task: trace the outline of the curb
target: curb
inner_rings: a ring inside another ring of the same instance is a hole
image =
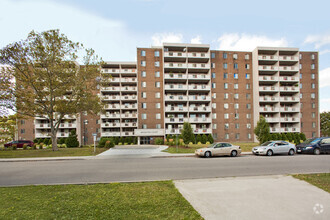
[[[78,157],[80,158],[42,158],[38,157],[40,158],[18,158],[4,159],[0,159],[0,163],[3,162],[31,162],[48,161],[57,161],[74,160],[85,160],[90,158],[88,157],[84,158]]]

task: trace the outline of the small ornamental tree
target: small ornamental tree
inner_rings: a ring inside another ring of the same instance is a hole
[[[206,134],[203,134],[201,140],[202,144],[206,144],[206,143],[208,140]]]
[[[214,143],[214,140],[212,134],[209,134],[208,137],[208,141],[210,144]]]
[[[321,135],[324,136],[330,136],[330,111],[326,112],[322,112],[320,115],[320,127]]]
[[[197,136],[196,134],[196,143],[201,142],[202,142],[202,137],[199,133]]]
[[[188,122],[184,122],[182,131],[181,132],[183,139],[183,140],[185,144],[189,144],[189,142],[194,142],[195,140],[195,136],[192,129],[191,124]]]
[[[268,141],[270,134],[270,128],[269,124],[268,124],[263,116],[260,116],[260,118],[258,122],[257,121],[257,126],[255,127],[254,132],[255,133],[260,144],[264,143],[264,142]]]
[[[66,143],[65,143],[68,148],[72,148],[80,146],[79,145],[79,143],[77,137],[75,129],[74,131],[73,129],[70,133],[68,138],[66,138]]]
[[[288,139],[285,133],[282,133],[281,136],[282,140],[287,141],[285,140],[289,140]]]
[[[290,143],[291,142],[292,142],[294,138],[293,139],[293,134],[291,133],[287,133],[287,137]]]
[[[306,141],[306,137],[304,133],[300,133],[300,139],[304,141]]]

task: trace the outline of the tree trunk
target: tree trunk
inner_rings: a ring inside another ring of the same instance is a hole
[[[51,131],[52,146],[52,150],[54,151],[58,151],[59,150],[57,146],[57,133],[56,128],[55,130],[52,126]]]

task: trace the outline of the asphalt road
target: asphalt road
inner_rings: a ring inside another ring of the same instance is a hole
[[[80,184],[97,183],[143,181],[166,180],[171,179],[175,180],[208,178],[242,176],[274,175],[283,174],[330,172],[330,155],[321,155],[317,156],[313,155],[277,156],[270,157],[258,156],[243,156],[235,158],[228,157],[206,158],[189,157],[169,158],[148,158],[131,155],[126,157],[104,157],[96,159],[80,160],[48,161],[14,162],[0,162],[0,186],[13,186],[24,185],[47,184]]]

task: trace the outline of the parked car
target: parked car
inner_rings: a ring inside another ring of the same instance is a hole
[[[285,141],[267,141],[259,146],[255,147],[252,149],[252,153],[255,155],[264,155],[271,156],[274,154],[285,154],[294,155],[296,151],[296,149],[295,145]]]
[[[4,145],[5,148],[10,147],[14,145],[18,146],[16,147],[19,148],[23,148],[24,143],[25,144],[29,147],[32,147],[34,143],[32,141],[28,140],[20,140],[16,141],[12,141],[5,144]]]
[[[302,143],[297,145],[296,147],[297,149],[297,153],[305,153],[318,155],[322,153],[330,153],[330,137],[323,137],[321,138],[315,138],[309,139]]]
[[[236,157],[236,156],[241,154],[241,150],[239,146],[236,146],[229,143],[221,142],[222,143],[217,142],[219,143],[215,143],[205,148],[202,148],[195,150],[195,155],[204,157],[219,156],[227,155],[229,156]]]

